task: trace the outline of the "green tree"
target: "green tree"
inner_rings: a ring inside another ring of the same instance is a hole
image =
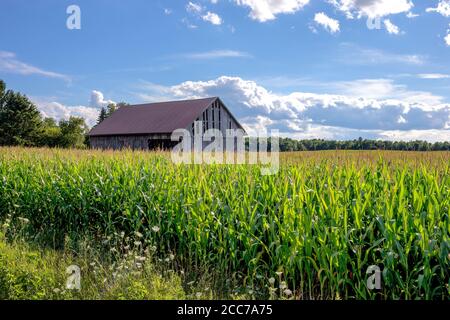
[[[115,112],[118,108],[116,104],[114,103],[110,103],[109,105],[108,103],[107,110],[107,117],[108,117]]]
[[[39,138],[39,146],[58,147],[61,140],[61,129],[53,118],[45,118],[43,122],[42,123],[42,132]]]
[[[75,117],[70,117],[70,120],[62,120],[59,122],[59,126],[61,133],[59,141],[59,146],[66,148],[85,148],[85,136],[87,132],[87,127],[83,118]]]
[[[0,100],[3,97],[4,93],[4,92],[6,89],[6,85],[4,81],[2,80],[0,80]]]
[[[16,145],[32,146],[36,145],[42,130],[41,122],[42,123],[41,115],[36,107],[26,96],[11,90],[6,90],[6,86],[4,82],[0,80],[0,145],[7,145],[18,146]]]
[[[103,121],[120,108],[124,106],[128,106],[129,104],[125,102],[121,102],[117,103],[111,103],[105,108],[103,107],[101,108],[99,116],[97,120],[97,125]]]
[[[97,125],[99,124],[107,118],[108,116],[106,109],[103,107],[102,107],[98,118],[97,121]]]
[[[125,106],[129,106],[129,104],[125,102],[120,102],[116,104],[116,109],[118,109]]]

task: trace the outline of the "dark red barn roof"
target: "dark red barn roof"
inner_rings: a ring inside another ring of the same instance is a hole
[[[212,103],[218,99],[217,97],[193,100],[164,102],[121,107],[110,116],[92,129],[89,134],[91,136],[127,135],[140,134],[165,133],[172,133],[175,129],[186,128],[198,118]]]

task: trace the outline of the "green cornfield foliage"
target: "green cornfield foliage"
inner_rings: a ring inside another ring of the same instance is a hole
[[[41,149],[0,148],[0,222],[28,219],[25,233],[31,242],[62,250],[69,240],[73,243],[88,235],[94,239],[122,232],[129,235],[138,232],[162,256],[173,255],[179,270],[210,273],[216,287],[224,297],[232,293],[249,293],[257,298],[282,297],[300,299],[449,299],[450,233],[450,153],[362,152],[306,152],[281,154],[281,168],[276,175],[263,176],[258,165],[174,165],[167,153],[76,151]],[[377,266],[381,272],[381,289],[369,289],[367,283],[369,266]]]

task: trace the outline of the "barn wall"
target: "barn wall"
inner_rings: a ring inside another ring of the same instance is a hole
[[[148,150],[148,143],[150,139],[170,139],[170,135],[160,134],[155,134],[153,135],[144,135],[122,136],[90,136],[90,142],[91,148],[96,149],[109,149],[118,150],[128,148],[136,150]]]

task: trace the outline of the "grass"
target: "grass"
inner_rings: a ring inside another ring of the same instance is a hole
[[[101,265],[110,266],[131,258],[125,248],[139,242],[139,250],[150,250],[153,261],[153,274],[164,276],[171,274],[188,297],[236,298],[327,299],[448,299],[450,295],[449,265],[450,153],[362,152],[307,152],[282,154],[280,173],[262,177],[259,166],[191,165],[174,166],[166,153],[71,151],[40,149],[2,148],[0,152],[0,220],[9,243],[25,240],[40,254],[46,250],[59,254],[73,253],[91,276],[90,262],[101,257]],[[134,298],[134,296],[119,296],[126,286],[110,286],[118,290],[95,289],[98,284],[93,280],[92,290],[83,290],[77,298]],[[368,290],[366,270],[372,264],[382,269],[382,290]],[[165,296],[149,290],[138,298],[182,297],[180,290]],[[141,290],[147,276],[133,280]],[[86,243],[95,248],[93,258],[86,249]],[[12,265],[8,270],[17,270],[18,266]]]
[[[102,255],[90,248],[80,254],[75,255],[66,250],[64,252],[34,247],[20,241],[8,242],[0,233],[0,299],[18,299],[22,300],[47,299],[131,299],[135,300],[146,299],[182,299],[186,298],[180,279],[173,273],[162,273],[149,261],[144,260],[148,255],[139,256],[131,252],[126,256],[113,262],[100,259]],[[66,286],[68,275],[65,270],[72,265],[78,265],[81,270],[81,290],[68,290]]]

